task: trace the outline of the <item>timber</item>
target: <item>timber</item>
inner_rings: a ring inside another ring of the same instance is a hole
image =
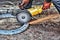
[[[40,18],[34,21],[29,22],[29,24],[35,24],[40,23],[46,21],[50,19],[56,18],[60,15],[59,14],[55,15],[57,14],[53,15],[50,15],[43,18]]]

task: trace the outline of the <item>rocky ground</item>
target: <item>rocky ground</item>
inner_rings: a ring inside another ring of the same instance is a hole
[[[14,35],[0,35],[0,40],[60,40],[60,16],[56,17],[58,18],[48,20],[38,24],[34,25],[30,25],[29,27],[25,32]],[[15,18],[9,18],[7,19],[1,19],[0,22],[0,29],[13,29],[18,27],[19,26],[20,26],[18,22],[17,22]],[[55,9],[55,11],[51,9],[52,10],[47,11],[49,13],[57,13]],[[44,17],[43,14],[39,17]],[[45,16],[49,15],[51,14],[47,14]],[[45,14],[46,12],[46,11],[44,12]],[[12,22],[11,23],[11,21],[12,21]]]

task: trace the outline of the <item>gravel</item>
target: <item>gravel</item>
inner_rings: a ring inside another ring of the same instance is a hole
[[[14,35],[0,35],[0,40],[60,40],[60,15],[59,17],[55,19],[51,19],[47,21],[34,25],[30,25],[28,29],[25,31],[21,33]],[[10,29],[8,30],[13,29],[19,27],[20,25],[16,20],[16,18],[9,18],[7,19],[1,19],[0,22],[1,22],[0,25],[0,29]],[[58,13],[56,12],[54,11],[54,13]],[[46,15],[45,14],[45,16],[46,16]],[[11,21],[12,21],[12,22],[11,23]]]

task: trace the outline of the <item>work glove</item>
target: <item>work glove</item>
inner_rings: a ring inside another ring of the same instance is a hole
[[[50,8],[51,2],[44,2],[43,4],[43,8],[41,9],[45,10]]]

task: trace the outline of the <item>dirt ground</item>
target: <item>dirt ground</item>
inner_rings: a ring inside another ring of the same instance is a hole
[[[35,25],[30,25],[29,28],[25,32],[14,35],[0,35],[0,40],[60,40],[60,16],[58,16],[58,18],[55,18],[55,19],[51,19],[47,21],[44,21],[44,22]],[[11,18],[9,19],[9,18],[8,19],[2,19],[0,20],[0,29],[12,29],[15,28],[19,26],[19,23],[18,24],[15,18]],[[58,13],[57,12],[53,10],[54,12],[51,12],[51,13]],[[3,26],[2,24],[4,24]],[[49,10],[52,11],[52,10]],[[49,12],[50,13],[50,12]],[[10,19],[11,19],[11,20]],[[12,22],[11,21],[12,21]],[[14,22],[15,21],[15,22]],[[10,22],[11,22],[11,23]],[[14,24],[13,23],[14,23]],[[13,25],[12,25],[13,24]],[[2,26],[2,27],[1,27]]]

